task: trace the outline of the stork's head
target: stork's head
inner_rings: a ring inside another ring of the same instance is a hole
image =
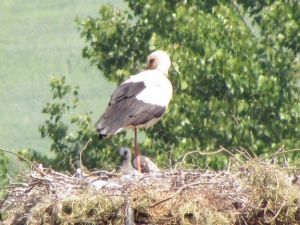
[[[131,152],[129,148],[125,147],[122,147],[118,149],[118,151],[123,161],[130,161],[131,159]]]
[[[171,65],[171,61],[169,55],[165,52],[161,50],[158,50],[153,52],[148,56],[147,63],[147,69],[156,69],[163,73],[163,74],[167,76],[168,75],[168,71]]]

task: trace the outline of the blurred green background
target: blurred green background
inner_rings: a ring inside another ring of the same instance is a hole
[[[37,127],[42,124],[46,117],[41,112],[42,108],[51,97],[49,82],[51,75],[57,75],[66,76],[68,84],[80,85],[80,103],[78,110],[87,112],[91,111],[100,113],[107,102],[113,86],[101,76],[98,69],[81,56],[84,42],[80,37],[75,21],[76,17],[86,17],[96,15],[101,5],[108,3],[112,4],[116,7],[125,8],[126,4],[121,0],[110,1],[100,0],[50,0],[46,1],[32,0],[28,1],[18,0],[1,0],[0,5],[0,104],[0,147],[18,151],[23,148],[31,148],[44,152],[48,151],[50,143],[48,139],[42,139]],[[95,112],[94,116],[99,116]]]

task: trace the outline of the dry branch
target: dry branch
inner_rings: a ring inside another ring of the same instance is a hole
[[[22,176],[21,180],[17,182],[11,182],[7,189],[7,194],[0,204],[1,213],[4,219],[3,224],[30,224],[35,225],[44,224],[133,224],[133,220],[137,224],[254,224],[296,224],[300,222],[300,190],[299,185],[293,182],[294,171],[254,159],[233,168],[229,171],[204,171],[175,169],[158,173],[144,174],[137,176],[123,176],[117,173],[102,171],[96,171],[86,174],[80,171],[72,175],[58,172],[51,169],[39,167],[33,167],[34,170]]]

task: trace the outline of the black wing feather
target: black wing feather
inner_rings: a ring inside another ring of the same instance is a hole
[[[144,82],[137,82],[135,83],[127,83],[123,84],[116,89],[112,96],[108,107],[105,112],[97,122],[96,126],[100,136],[109,136],[117,132],[120,128],[124,128],[130,126],[130,125],[135,126],[142,125],[155,118],[161,117],[165,111],[166,107],[150,104],[137,99],[136,95],[146,88]]]
[[[118,102],[130,97],[135,96],[145,89],[146,86],[145,86],[144,82],[140,81],[142,82],[136,82],[124,83],[119,86],[114,92],[111,97],[111,99],[109,103],[109,105],[115,104]]]

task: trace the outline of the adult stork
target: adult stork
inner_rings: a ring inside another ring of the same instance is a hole
[[[97,122],[96,127],[99,134],[99,138],[109,137],[121,131],[126,128],[134,128],[134,137],[135,155],[137,159],[137,163],[138,171],[141,171],[140,151],[138,146],[138,142],[137,138],[138,134],[138,128],[147,128],[152,126],[160,120],[167,108],[172,96],[172,86],[167,77],[171,62],[170,58],[167,53],[161,50],[157,50],[150,54],[147,59],[147,67],[144,71],[132,76],[115,89],[111,97],[110,101],[106,110]]]

